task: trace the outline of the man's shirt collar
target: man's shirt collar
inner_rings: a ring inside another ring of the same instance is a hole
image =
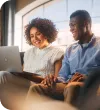
[[[83,48],[90,46],[92,43],[93,45],[93,41],[94,42],[96,37],[95,37],[94,33],[93,36],[92,36],[90,41],[88,43],[80,44],[79,40],[77,43],[77,44],[81,46]]]

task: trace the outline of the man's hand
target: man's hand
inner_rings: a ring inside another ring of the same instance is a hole
[[[48,87],[52,87],[54,83],[58,82],[57,81],[57,77],[55,76],[56,75],[51,74],[47,75],[41,83],[48,86]]]
[[[70,82],[84,82],[84,80],[88,77],[86,75],[76,72],[69,81]]]
[[[75,86],[77,85],[82,86],[84,85],[84,82],[87,77],[86,75],[76,72],[69,81],[67,85],[67,87],[72,86],[72,85]]]
[[[66,87],[74,86],[78,85],[82,87],[83,85],[84,87],[84,82],[71,82],[69,83],[68,83]]]

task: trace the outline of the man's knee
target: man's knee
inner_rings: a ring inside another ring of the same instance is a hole
[[[72,85],[68,87],[65,87],[64,92],[64,101],[69,103],[72,104],[74,103],[78,96],[80,90],[80,86],[78,85]]]

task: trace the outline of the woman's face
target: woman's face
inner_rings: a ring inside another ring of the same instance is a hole
[[[30,30],[30,37],[32,45],[33,45],[41,49],[49,45],[49,43],[45,37],[46,36],[42,36],[44,35],[40,32],[39,31],[36,27],[32,27]]]

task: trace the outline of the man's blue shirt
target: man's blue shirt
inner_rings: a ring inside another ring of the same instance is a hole
[[[85,44],[81,44],[78,42],[74,44],[73,44],[67,48],[66,52],[64,56],[64,58],[62,62],[62,66],[59,73],[59,77],[63,79],[65,81],[66,81],[72,77],[73,73],[78,72],[83,73],[81,74],[86,74],[86,75],[91,71],[95,69],[100,67],[100,37],[97,37],[97,38],[94,36],[92,37],[90,42]]]

